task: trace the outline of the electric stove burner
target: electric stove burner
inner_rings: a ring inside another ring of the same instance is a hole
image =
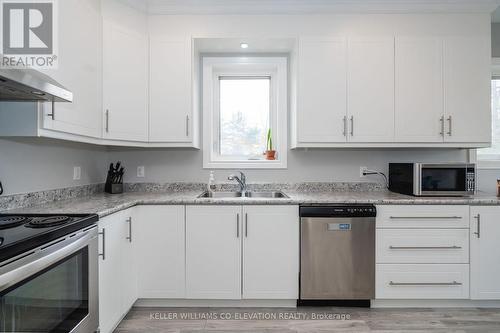
[[[4,217],[0,217],[0,229],[6,229],[15,227],[20,225],[26,222],[28,219],[27,217],[19,216],[8,216]]]
[[[46,217],[35,219],[26,224],[26,227],[35,228],[44,228],[58,226],[64,224],[70,220],[70,217],[66,216],[53,216],[49,217]]]

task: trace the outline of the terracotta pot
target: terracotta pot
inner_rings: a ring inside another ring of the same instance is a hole
[[[276,152],[275,150],[269,150],[265,152],[266,158],[266,160],[275,160],[275,156]]]

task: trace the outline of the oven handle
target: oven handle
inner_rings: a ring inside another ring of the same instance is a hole
[[[72,237],[68,235],[65,239],[47,247],[42,247],[36,250],[32,254],[6,265],[0,269],[0,292],[14,285],[47,268],[75,252],[89,245],[92,238],[97,238],[97,227],[92,228],[80,233],[74,234]],[[89,258],[93,257],[89,252]]]

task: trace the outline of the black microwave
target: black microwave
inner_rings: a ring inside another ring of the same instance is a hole
[[[465,163],[389,163],[389,190],[398,193],[417,196],[465,196],[474,194],[476,187],[476,168],[475,164]]]

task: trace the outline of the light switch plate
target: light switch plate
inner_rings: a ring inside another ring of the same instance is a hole
[[[81,180],[81,167],[79,166],[74,166],[73,175],[73,180]]]
[[[140,178],[144,178],[145,176],[145,167],[143,166],[138,166],[137,169],[137,177]]]

